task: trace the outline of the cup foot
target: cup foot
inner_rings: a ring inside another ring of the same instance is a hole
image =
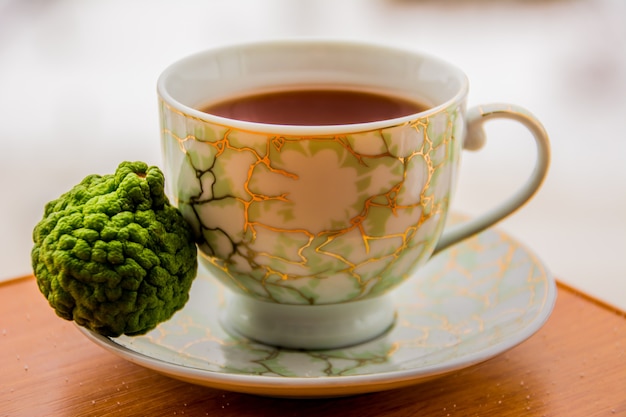
[[[322,305],[292,305],[278,304],[260,301],[244,295],[229,294],[226,307],[222,312],[220,318],[222,325],[228,330],[265,344],[295,349],[328,349],[339,348],[364,342],[382,334],[392,325],[395,319],[395,309],[390,295],[346,303]]]

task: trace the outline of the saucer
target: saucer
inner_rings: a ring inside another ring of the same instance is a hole
[[[397,308],[397,318],[394,326],[384,334],[371,341],[341,349],[307,351],[283,349],[261,344],[227,333],[220,325],[219,312],[223,304],[225,289],[202,268],[193,285],[187,306],[145,336],[108,338],[79,327],[80,331],[96,344],[125,359],[173,378],[204,386],[245,393],[282,397],[331,397],[381,391],[423,382],[487,360],[521,343],[541,328],[551,313],[556,297],[556,287],[553,277],[538,257],[511,237],[495,229],[490,229],[437,255],[393,294]]]

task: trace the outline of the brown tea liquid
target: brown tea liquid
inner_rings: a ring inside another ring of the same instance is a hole
[[[396,118],[420,112],[425,110],[429,107],[421,103],[410,101],[402,98],[364,91],[333,89],[305,89],[301,90],[286,90],[243,96],[208,105],[199,109],[210,114],[237,120],[269,124],[298,125],[333,125],[352,124],[370,122]]]

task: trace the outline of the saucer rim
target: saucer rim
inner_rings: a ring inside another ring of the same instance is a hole
[[[485,232],[495,232],[506,239],[513,242],[532,259],[533,264],[541,266],[544,272],[546,287],[545,297],[539,311],[528,325],[505,338],[487,347],[465,355],[433,364],[413,368],[356,375],[324,376],[313,377],[297,376],[274,376],[251,374],[224,373],[171,362],[136,351],[118,343],[114,340],[77,325],[78,330],[93,342],[106,350],[128,361],[173,378],[198,385],[235,392],[276,397],[295,398],[334,397],[382,391],[413,385],[444,376],[459,370],[474,366],[503,353],[522,343],[536,333],[548,320],[553,310],[557,296],[556,282],[552,274],[539,257],[524,244],[502,231],[492,229]]]

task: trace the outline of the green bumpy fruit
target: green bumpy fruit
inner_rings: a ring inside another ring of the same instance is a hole
[[[122,162],[113,175],[90,175],[69,191],[46,205],[43,219],[34,227],[33,235],[32,264],[39,288],[59,316],[105,336],[136,335],[145,333],[169,318],[187,302],[191,285],[197,273],[197,251],[190,227],[176,207],[170,204],[164,192],[164,176],[159,168],[140,162]]]

